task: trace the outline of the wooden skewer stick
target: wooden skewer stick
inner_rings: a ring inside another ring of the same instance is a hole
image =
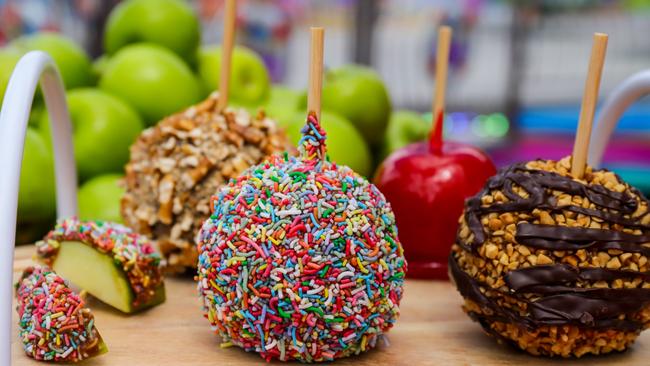
[[[593,121],[599,90],[602,71],[605,59],[608,38],[608,34],[599,33],[595,33],[593,37],[593,43],[587,77],[584,90],[580,114],[571,160],[571,175],[576,178],[582,178],[584,174],[586,167],[587,156]]]
[[[448,26],[441,26],[438,33],[436,60],[435,79],[435,90],[432,108],[433,124],[432,133],[430,139],[430,144],[432,148],[437,150],[442,147],[442,137],[444,116],[446,88],[448,71],[450,49],[452,34],[452,29]]]
[[[224,33],[222,43],[222,51],[220,71],[218,103],[217,106],[220,111],[227,107],[229,94],[229,88],[231,69],[231,56],[234,43],[236,19],[236,0],[227,0],[225,5],[224,22]]]
[[[324,37],[324,29],[320,27],[311,27],[311,36],[309,72],[308,105],[308,114],[314,113],[320,122],[322,85],[323,77],[323,59]]]

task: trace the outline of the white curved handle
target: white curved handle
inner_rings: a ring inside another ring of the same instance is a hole
[[[588,158],[588,163],[594,167],[599,167],[606,147],[616,125],[624,112],[629,106],[642,97],[650,93],[650,70],[645,70],[629,77],[616,87],[606,99],[602,106],[596,122],[594,130],[592,134],[590,148]]]
[[[76,185],[77,181],[72,141],[72,130],[65,97],[65,91],[59,72],[50,56],[40,51],[32,51],[23,56],[16,65],[8,84],[0,113],[0,158],[2,169],[0,176],[0,365],[11,365],[11,322],[13,291],[13,260],[16,230],[18,192],[26,129],[36,87],[40,79],[42,89],[50,118],[55,160],[56,178],[57,212],[58,217],[66,217],[76,215],[77,211]]]

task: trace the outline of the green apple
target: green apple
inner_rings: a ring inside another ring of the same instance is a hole
[[[125,313],[131,313],[160,304],[165,301],[165,291],[163,282],[156,288],[154,297],[148,303],[133,307],[134,294],[125,272],[115,262],[111,256],[83,243],[75,241],[65,241],[60,244],[59,251],[52,265],[55,272],[103,302]]]
[[[301,105],[301,101],[304,93],[281,85],[272,85],[268,98],[262,106],[267,116],[275,120],[279,126],[286,128],[294,119],[295,115],[302,110]]]
[[[392,113],[385,133],[381,151],[382,159],[394,151],[402,147],[415,142],[426,140],[430,132],[432,126],[431,121],[426,121],[422,115],[412,111],[400,110]]]
[[[370,151],[368,146],[361,135],[355,128],[350,121],[339,115],[333,112],[323,111],[321,115],[322,126],[327,135],[327,151],[328,155],[332,161],[338,164],[348,166],[361,175],[368,176],[372,173],[372,160]],[[297,145],[302,137],[301,131],[305,124],[305,112],[299,112],[294,115],[293,121],[286,127],[287,134],[291,142]]]
[[[20,177],[18,215],[18,220],[22,222],[29,222],[50,220],[54,218],[56,205],[55,198],[54,164],[52,152],[46,141],[38,131],[28,127],[26,132],[22,166]]]
[[[4,94],[10,78],[15,67],[15,66],[22,55],[14,49],[8,48],[0,49],[0,106],[4,98]]]
[[[44,32],[20,37],[13,41],[9,46],[23,53],[34,50],[40,50],[48,53],[53,59],[57,65],[62,76],[66,89],[70,89],[80,87],[94,85],[95,79],[91,62],[84,50],[71,40],[57,33]]]
[[[202,94],[199,82],[188,66],[176,55],[165,48],[152,44],[133,44],[123,48],[113,56],[104,71],[99,84],[102,89],[123,99],[136,109],[144,119],[147,124],[151,125],[163,118],[200,101]]]
[[[82,88],[68,92],[67,98],[73,129],[73,140],[78,173],[82,181],[97,175],[112,172],[122,172],[125,164],[129,161],[129,147],[135,140],[144,127],[143,123],[138,114],[124,101],[99,89],[93,88]],[[49,116],[45,114],[41,123],[42,131],[49,135],[50,131]]]
[[[111,12],[107,21],[104,37],[104,49],[111,56],[128,44],[144,42],[157,44],[170,50],[191,64],[195,64],[196,51],[200,41],[200,25],[197,17],[188,3],[184,1],[174,0],[129,0],[121,3]]]
[[[95,76],[98,80],[100,79],[106,68],[110,60],[110,57],[106,54],[104,54],[99,57],[93,61],[92,65],[92,69]]]
[[[238,46],[233,49],[231,64],[231,69],[229,97],[233,102],[253,106],[259,106],[268,96],[270,85],[270,77],[262,59],[253,51],[247,48]],[[202,81],[205,93],[209,93],[217,89],[220,77],[221,53],[221,47],[212,45],[214,46],[209,46],[201,47],[199,53],[199,75]]]
[[[98,220],[122,223],[122,218],[120,212],[120,204],[121,198],[125,191],[119,183],[123,176],[116,174],[99,175],[91,179],[84,183],[80,188],[78,192],[79,218],[82,220]]]
[[[391,110],[391,105],[388,93],[383,82],[377,73],[369,68],[356,65],[349,65],[326,72],[322,94],[322,104],[323,108],[337,113],[351,121],[371,146],[381,143]]]

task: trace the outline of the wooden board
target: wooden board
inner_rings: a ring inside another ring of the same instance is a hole
[[[567,365],[566,361],[533,357],[504,346],[499,346],[482,332],[479,325],[471,321],[460,309],[461,297],[448,282],[422,281],[409,280],[406,284],[400,319],[388,335],[390,346],[383,345],[363,355],[337,361],[337,365],[375,366],[380,365],[549,365],[553,364]],[[261,358],[237,348],[220,349],[218,337],[210,331],[207,320],[203,319],[195,284],[191,279],[167,278],[166,282],[167,290],[167,301],[162,305],[143,313],[132,316],[122,315],[95,300],[89,299],[89,305],[95,313],[97,326],[109,348],[108,354],[85,361],[83,365],[176,365],[230,365],[234,366],[264,364]],[[570,364],[591,365],[650,365],[650,330],[641,336],[633,348],[628,352],[601,357],[586,357]],[[13,365],[44,365],[25,356],[14,325],[13,336]],[[32,246],[17,248],[14,266],[16,277],[22,269],[31,264]],[[15,311],[13,324],[18,324]]]

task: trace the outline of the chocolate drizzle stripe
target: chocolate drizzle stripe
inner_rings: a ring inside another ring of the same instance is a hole
[[[467,200],[465,218],[470,229],[475,236],[470,248],[475,252],[487,238],[480,220],[481,215],[494,212],[498,213],[509,212],[531,212],[537,208],[556,212],[564,210],[599,218],[609,223],[623,225],[644,230],[650,230],[650,226],[641,222],[648,213],[634,218],[625,218],[624,215],[632,215],[638,209],[638,203],[636,198],[628,192],[617,192],[595,184],[584,184],[562,175],[552,172],[526,168],[525,162],[504,168],[496,175],[490,178],[484,189],[479,194]],[[553,190],[584,197],[601,209],[598,210],[571,205],[558,206],[556,197],[549,193]],[[488,206],[483,206],[480,198],[488,194],[493,190],[501,190],[510,202],[493,204]],[[515,183],[528,193],[528,198],[524,198],[514,191]],[[647,202],[646,198],[636,189],[630,188],[631,192],[641,200]],[[564,240],[574,241],[569,237]]]
[[[513,293],[538,293],[536,294],[576,291],[588,291],[596,289],[588,289],[573,287],[562,287],[565,286],[574,285],[579,282],[613,281],[617,279],[628,279],[640,278],[644,281],[650,281],[650,272],[639,272],[601,268],[578,268],[565,264],[556,264],[522,268],[508,272],[504,277],[505,282]],[[562,291],[561,287],[567,289]]]
[[[479,282],[463,271],[452,254],[449,259],[449,265],[450,271],[459,291],[463,297],[472,301],[481,307],[490,311],[493,315],[473,314],[477,317],[488,320],[505,322],[522,325],[529,329],[534,329],[541,326],[562,325],[569,324],[592,329],[615,329],[623,331],[635,331],[643,329],[643,324],[629,319],[622,320],[617,317],[622,314],[634,314],[650,303],[650,289],[583,289],[589,291],[581,292],[575,292],[576,288],[567,289],[572,290],[562,294],[546,296],[534,301],[530,301],[517,292],[505,294],[527,304],[529,315],[524,317],[510,309],[501,306],[481,292],[481,288],[499,291]]]
[[[547,225],[537,225],[526,223],[518,223],[515,237],[518,243],[541,249],[558,250],[598,249],[605,250],[611,249],[634,253],[642,253],[643,255],[650,256],[650,248],[640,244],[646,243],[650,244],[650,235],[636,235],[618,231],[577,227],[570,227]]]

